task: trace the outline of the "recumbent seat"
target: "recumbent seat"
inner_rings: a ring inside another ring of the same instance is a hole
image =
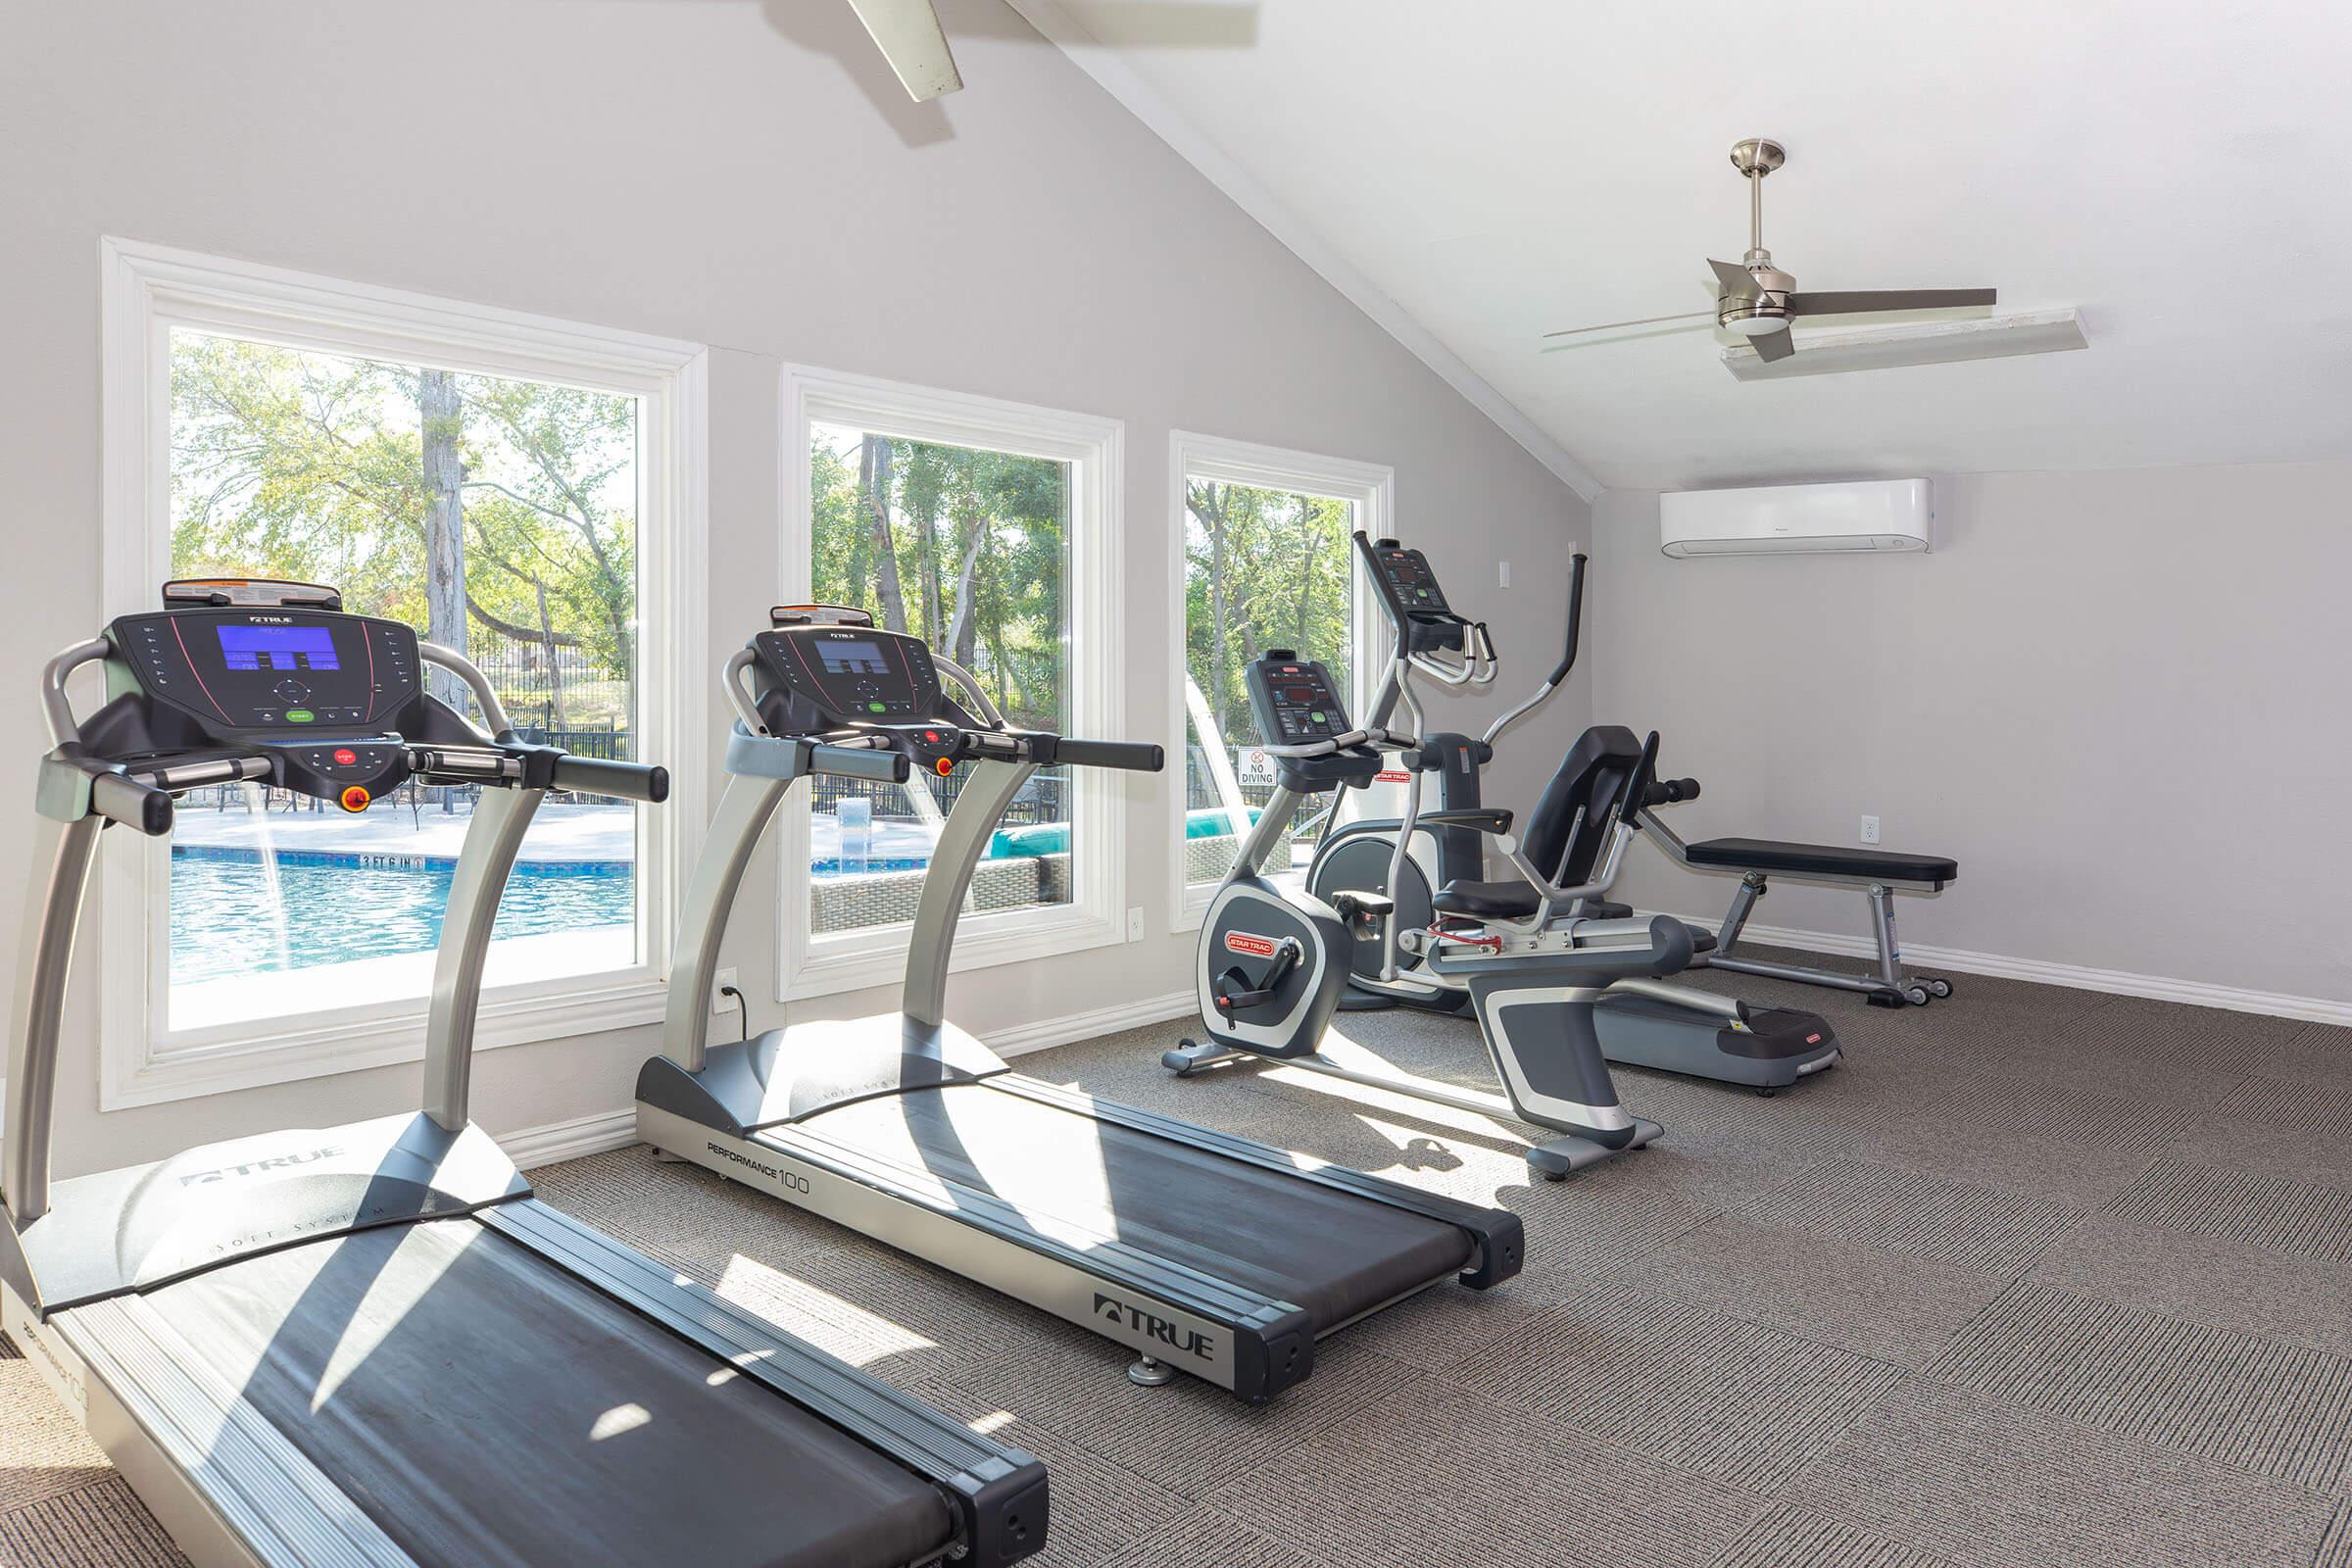
[[[1561,887],[1588,882],[1606,843],[1606,828],[1619,796],[1641,760],[1643,743],[1623,726],[1594,726],[1580,736],[1545,788],[1529,819],[1524,848],[1529,859]],[[1522,878],[1486,881],[1456,879],[1436,892],[1431,903],[1437,913],[1474,919],[1523,919],[1538,911],[1541,895]],[[1695,954],[1709,952],[1717,945],[1713,934],[1686,922]],[[1613,907],[1587,912],[1616,914]]]

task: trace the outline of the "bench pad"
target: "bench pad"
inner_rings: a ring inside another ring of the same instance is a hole
[[[1957,862],[1950,858],[1864,849],[1743,838],[1722,838],[1688,845],[1689,862],[1695,866],[1784,873],[1794,876],[1823,875],[1913,883],[1941,883],[1957,879]]]

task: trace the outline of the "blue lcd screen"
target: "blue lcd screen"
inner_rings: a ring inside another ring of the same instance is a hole
[[[340,668],[329,628],[318,625],[266,625],[222,623],[216,628],[226,667],[231,670],[334,670]]]

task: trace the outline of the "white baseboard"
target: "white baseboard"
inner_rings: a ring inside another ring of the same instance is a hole
[[[1010,1057],[1191,1014],[1198,1008],[1197,993],[1187,989],[1082,1012],[1064,1015],[984,1035],[984,1043],[1003,1056]]]
[[[1901,951],[1907,967],[1997,977],[2294,1019],[2352,1026],[2352,1002],[2260,991],[2163,976],[2052,962],[2039,959],[1906,943]],[[1741,931],[1741,945],[1751,943],[1875,960],[1878,948],[1871,937],[1751,924]],[[1719,920],[1678,915],[1688,923],[1715,932]]]
[[[498,1143],[521,1170],[527,1170],[622,1148],[636,1141],[634,1104],[628,1107],[523,1130],[499,1137]]]
[[[1187,990],[1038,1021],[984,1036],[984,1043],[1007,1058],[1189,1014],[1198,1006],[1194,992]],[[622,1148],[636,1141],[634,1106],[501,1135],[498,1142],[519,1168],[527,1170]]]

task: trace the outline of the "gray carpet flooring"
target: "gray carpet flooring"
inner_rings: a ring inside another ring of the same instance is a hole
[[[1893,1015],[1832,993],[1727,975],[1704,984],[1830,1013],[1849,1047],[1845,1065],[1774,1100],[1626,1068],[1626,1100],[1667,1129],[1659,1145],[1554,1186],[1528,1180],[1519,1128],[1328,1080],[1255,1068],[1177,1083],[1155,1065],[1180,1026],[1152,1027],[1026,1058],[1027,1071],[1526,1215],[1532,1256],[1525,1276],[1484,1296],[1446,1287],[1325,1343],[1311,1382],[1257,1411],[1195,1383],[1138,1391],[1106,1343],[699,1172],[625,1150],[539,1172],[541,1195],[842,1355],[1043,1457],[1054,1481],[1052,1564],[1130,1568],[1340,1568],[1347,1564],[1627,1568],[2352,1567],[2352,1030],[1965,976],[1951,1002]],[[15,1568],[175,1562],[123,1486],[16,1360],[0,1360],[0,1563]],[[1482,1084],[1485,1057],[1469,1023],[1388,1014],[1346,1017],[1344,1031],[1411,1071]]]

